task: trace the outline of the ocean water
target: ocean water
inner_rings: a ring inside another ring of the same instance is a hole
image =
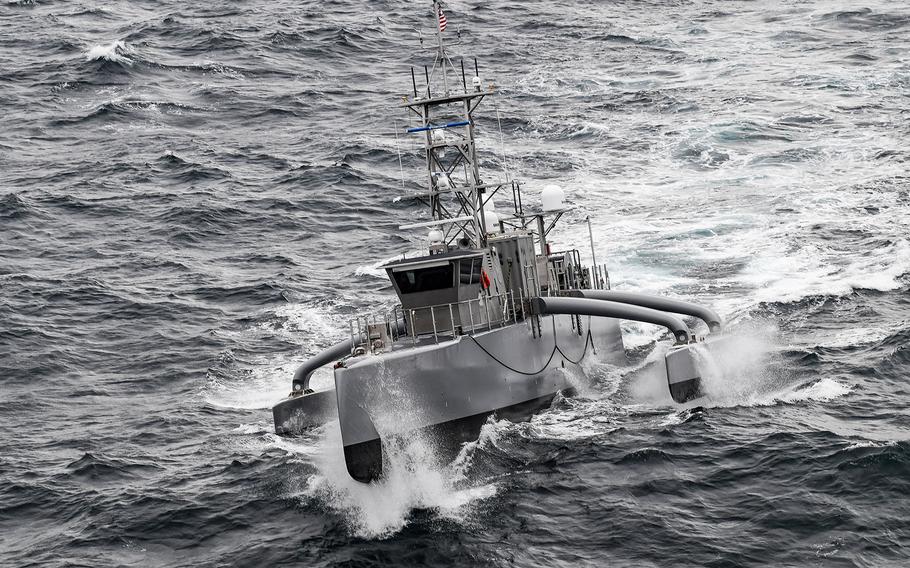
[[[423,235],[397,231],[398,224],[427,215],[410,196],[420,179],[420,156],[397,101],[410,90],[409,66],[427,62],[414,29],[433,26],[428,2],[3,1],[0,17],[0,566],[37,566],[905,566],[910,564],[910,238],[910,7],[900,1],[840,1],[446,2],[453,57],[478,57],[481,75],[499,91],[478,110],[485,171],[522,178],[530,201],[545,183],[560,183],[575,207],[554,235],[559,244],[587,249],[586,215],[593,218],[598,261],[608,263],[614,287],[690,299],[715,307],[729,321],[732,340],[721,352],[702,352],[708,396],[696,406],[675,406],[649,371],[667,345],[660,328],[624,324],[630,367],[589,364],[580,396],[561,400],[526,424],[492,420],[450,465],[428,467],[435,448],[415,439],[393,449],[388,477],[366,487],[346,477],[336,424],[291,440],[272,434],[270,406],[287,393],[296,364],[344,335],[350,315],[393,303],[379,267],[383,260],[423,248]]]

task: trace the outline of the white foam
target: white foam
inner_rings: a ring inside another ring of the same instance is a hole
[[[452,467],[432,465],[437,462],[433,446],[427,440],[415,435],[399,442],[384,442],[383,451],[386,459],[382,480],[369,484],[362,484],[352,479],[346,470],[338,427],[326,429],[326,436],[321,441],[321,450],[313,456],[318,472],[307,478],[302,489],[303,495],[320,500],[326,505],[344,515],[353,534],[358,537],[374,539],[392,536],[406,526],[413,511],[423,509],[457,522],[468,521],[471,503],[496,495],[496,486],[491,484],[460,488],[455,486],[456,475]]]
[[[499,441],[501,433],[504,429],[509,427],[513,423],[503,420],[497,421],[491,415],[482,426],[477,440],[471,441],[463,444],[458,454],[452,464],[455,481],[461,481],[465,479],[466,473],[473,462],[473,458],[478,449],[485,448],[496,447]]]
[[[133,54],[133,49],[123,41],[117,40],[105,45],[96,45],[91,47],[86,53],[86,61],[104,60],[129,65],[134,62],[126,55]]]
[[[630,370],[629,375],[628,391],[631,398],[631,404],[626,405],[627,409],[643,405],[648,406],[667,406],[673,404],[667,385],[664,358],[670,344],[666,342],[656,344],[655,349],[650,352],[644,361],[636,368]]]
[[[203,397],[207,403],[220,408],[256,410],[261,409],[270,409],[278,401],[287,396],[290,390],[290,385],[296,366],[293,362],[289,362],[276,367],[257,367],[244,374],[238,374],[229,381],[209,373],[207,383],[202,392]]]
[[[845,329],[835,330],[831,330],[826,333],[824,330],[814,336],[816,345],[833,348],[841,348],[865,345],[882,341],[888,337],[904,328],[904,324],[881,327],[850,327]]]
[[[242,424],[232,430],[232,441],[236,448],[247,453],[258,457],[268,450],[278,449],[283,451],[296,463],[307,463],[312,461],[312,457],[321,451],[319,441],[324,429],[331,427],[338,428],[337,420],[333,422],[307,432],[304,436],[290,438],[280,436],[274,433],[271,421],[264,418],[262,422],[251,424]]]
[[[897,445],[897,441],[891,440],[883,441],[867,440],[863,440],[852,444],[845,449],[852,450],[866,448],[877,448],[892,447]]]
[[[693,350],[695,354],[698,367],[701,372],[701,386],[711,405],[728,406],[744,405],[748,406],[766,404],[769,393],[779,390],[787,384],[780,377],[769,370],[770,357],[774,352],[773,346],[768,337],[740,335],[725,337],[722,343],[697,345]]]
[[[663,428],[678,425],[684,422],[685,415],[680,412],[673,412],[665,417],[658,425]]]
[[[777,328],[766,322],[757,321],[740,329],[737,335],[725,335],[714,341],[696,344],[693,350],[701,377],[701,386],[704,396],[680,406],[672,400],[667,387],[664,358],[669,345],[661,342],[637,368],[630,371],[627,389],[631,397],[631,405],[625,405],[627,409],[641,407],[657,408],[669,406],[687,408],[695,406],[718,407],[747,406],[765,406],[783,403],[795,403],[812,400],[826,401],[848,394],[853,388],[829,378],[808,382],[795,377],[781,356]],[[662,420],[661,427],[680,423],[681,419],[675,412]]]
[[[780,403],[790,404],[808,401],[827,401],[849,394],[853,388],[828,377],[809,382],[800,381],[778,360],[778,353],[770,336],[755,335],[728,337],[724,342],[716,344],[700,344],[695,350],[698,366],[701,371],[702,387],[705,397],[694,403],[705,406],[767,406]]]
[[[275,310],[275,315],[284,318],[279,330],[298,337],[301,332],[305,333],[306,337],[321,340],[325,338],[334,339],[339,339],[348,333],[343,325],[342,319],[335,311],[335,305],[317,306],[309,304],[298,303],[281,306]],[[260,328],[275,329],[273,322],[261,323]]]
[[[580,402],[568,411],[555,411],[541,413],[534,416],[530,423],[530,433],[537,438],[565,441],[581,440],[602,435],[613,431],[617,428],[611,417],[616,414],[615,409],[607,402],[603,400]]]
[[[265,429],[263,424],[241,424],[236,427],[233,431],[243,435],[262,434],[270,433],[270,430]]]
[[[737,277],[737,281],[751,285],[755,290],[753,299],[757,302],[794,302],[810,296],[845,296],[857,289],[867,289],[890,292],[903,286],[900,277],[910,272],[910,245],[905,241],[899,241],[872,254],[859,253],[852,259],[841,251],[828,249],[819,244],[805,243],[795,250],[789,250],[789,246],[782,243],[769,247],[753,260],[743,274]]]
[[[228,377],[222,377],[209,373],[207,382],[202,391],[203,398],[210,404],[221,408],[240,409],[270,409],[275,403],[288,395],[294,373],[303,361],[327,347],[345,338],[348,334],[340,324],[340,319],[335,315],[330,306],[315,306],[303,304],[288,304],[277,309],[274,314],[281,317],[280,326],[271,321],[259,324],[256,328],[240,332],[241,340],[248,334],[277,333],[290,341],[303,343],[302,353],[285,360],[277,360],[272,356],[265,356],[248,362],[254,366],[247,370],[234,372]],[[326,366],[312,375],[310,385],[315,391],[334,387],[334,379],[331,366]]]
[[[833,399],[847,395],[852,391],[852,387],[829,378],[824,378],[807,385],[800,385],[787,392],[781,394],[775,397],[775,399],[785,403],[794,403],[811,400],[816,401],[829,401]]]

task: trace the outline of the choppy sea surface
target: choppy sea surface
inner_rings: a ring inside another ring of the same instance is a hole
[[[481,75],[499,91],[478,110],[478,133],[490,177],[508,172],[524,181],[528,201],[547,183],[560,183],[575,207],[554,235],[558,243],[587,251],[586,215],[592,216],[599,261],[608,263],[614,287],[689,299],[713,306],[730,322],[731,347],[705,361],[708,396],[697,407],[677,407],[648,375],[667,341],[655,326],[624,324],[629,368],[589,364],[580,396],[561,400],[526,424],[491,420],[451,465],[428,466],[427,447],[401,447],[384,482],[364,487],[346,477],[336,424],[294,440],[273,435],[269,407],[288,392],[296,364],[345,335],[351,314],[392,305],[391,291],[378,268],[383,260],[422,249],[424,235],[398,231],[397,225],[427,214],[410,196],[421,179],[418,147],[403,133],[408,119],[396,105],[410,89],[409,66],[428,62],[414,29],[431,30],[430,2],[3,1],[0,17],[0,566],[376,566],[380,565],[577,566],[906,566],[910,561],[910,240],[910,6],[890,1],[447,2],[452,57],[478,57]]]

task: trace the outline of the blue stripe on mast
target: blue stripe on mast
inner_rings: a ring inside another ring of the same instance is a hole
[[[408,128],[407,133],[414,133],[437,129],[441,129],[453,127],[466,126],[471,123],[468,121],[461,121],[457,122],[454,122],[443,125],[432,125],[421,127]]]

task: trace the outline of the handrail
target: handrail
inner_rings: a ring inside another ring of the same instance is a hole
[[[431,336],[438,343],[440,337],[453,337],[483,329],[491,329],[510,320],[516,322],[524,318],[525,308],[523,299],[517,300],[512,292],[502,293],[459,301],[405,309],[399,304],[393,307],[390,313],[378,319],[385,322],[385,326],[389,331],[389,340],[392,344],[403,336],[409,337],[412,342],[416,343],[419,336]],[[375,325],[377,318],[373,315],[360,315],[351,320],[351,336],[350,340],[352,347],[365,346],[369,343],[369,329],[371,324]],[[430,326],[425,330],[419,330],[415,320],[422,314],[428,314]],[[456,317],[461,317],[460,306],[467,306],[467,316],[471,322],[460,321],[456,325]],[[491,302],[500,301],[499,310],[491,310]],[[480,309],[475,312],[475,303]],[[445,322],[446,315],[450,321]]]
[[[547,285],[545,296],[556,296],[575,289],[610,290],[610,285],[607,264],[597,264],[587,265],[582,263],[578,249],[567,249],[558,251],[552,251],[547,256]],[[560,282],[558,275],[564,276],[564,281]]]
[[[311,377],[317,369],[351,354],[354,348],[369,337],[362,333],[357,333],[351,337],[335,344],[307,360],[296,371],[292,383],[292,395],[307,394]],[[396,331],[400,334],[404,322],[396,322]]]

